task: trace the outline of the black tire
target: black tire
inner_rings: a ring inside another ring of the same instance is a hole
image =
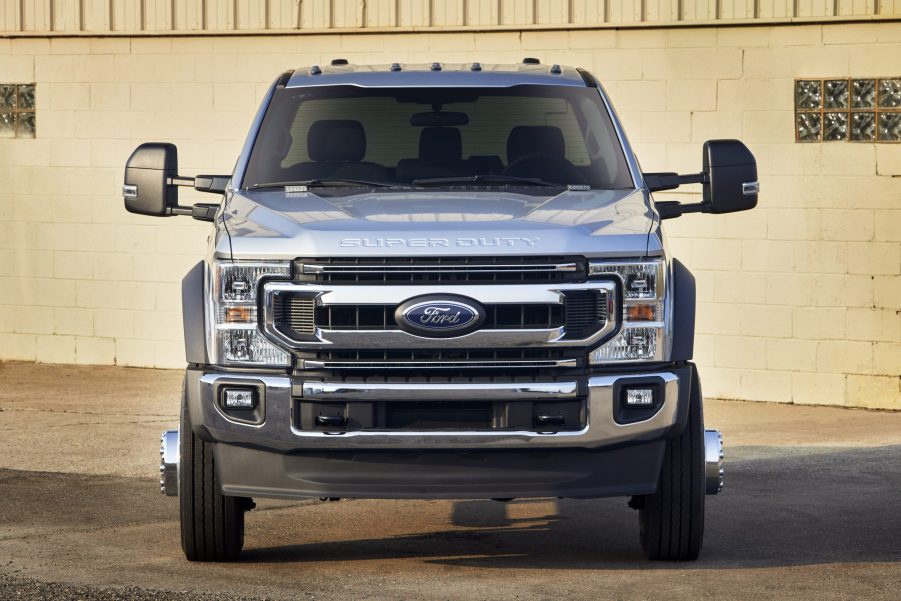
[[[649,560],[688,561],[697,559],[702,546],[704,525],[705,497],[704,427],[701,391],[697,370],[693,368],[691,394],[687,424],[683,432],[678,436],[667,441],[657,493],[645,496],[639,506],[640,538],[642,547]]]
[[[179,499],[182,548],[187,559],[191,561],[226,561],[235,559],[242,550],[244,535],[244,514],[248,499],[222,495],[216,473],[212,444],[202,440],[193,434],[183,391],[180,427]]]

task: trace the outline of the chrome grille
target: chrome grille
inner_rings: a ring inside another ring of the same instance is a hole
[[[464,335],[437,338],[412,334],[394,321],[395,310],[412,298],[422,295],[441,295],[444,288],[440,286],[413,287],[400,285],[357,286],[307,284],[271,281],[263,284],[260,311],[263,331],[270,340],[288,349],[375,350],[387,349],[410,350],[452,349],[583,348],[596,346],[615,332],[617,321],[616,282],[606,279],[595,279],[586,282],[556,284],[462,285],[451,287],[448,292],[471,300],[487,310],[486,321],[479,328]]]
[[[485,306],[486,316],[480,329],[549,329],[563,327],[568,338],[584,338],[604,327],[607,319],[607,293],[603,290],[578,290],[564,292],[564,304],[498,304]],[[309,296],[285,295],[277,299],[274,313],[278,324],[288,332],[303,336],[312,335],[317,327],[333,330],[399,330],[395,317],[396,305],[376,304],[332,305],[317,306],[314,298]]]
[[[556,283],[584,281],[587,273],[587,263],[584,257],[572,256],[562,257],[554,256],[518,257],[499,256],[495,257],[419,257],[296,259],[295,264],[296,279],[303,283],[332,284],[458,284],[532,283]]]

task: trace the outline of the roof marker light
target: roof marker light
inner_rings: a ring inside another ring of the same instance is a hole
[[[401,71],[401,65],[398,63],[392,63],[390,67],[390,71],[395,72]]]
[[[321,74],[321,68],[317,65],[313,65],[310,69],[310,74],[313,75],[317,75]]]
[[[440,63],[436,62],[433,62],[430,67],[431,71],[441,71],[442,68]]]
[[[556,64],[554,64],[550,69],[550,73],[553,74],[561,74],[562,72],[560,65]]]
[[[471,65],[471,71],[481,71],[482,67],[480,63],[476,62]]]

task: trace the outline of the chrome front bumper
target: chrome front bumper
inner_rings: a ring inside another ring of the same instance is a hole
[[[237,446],[228,448],[279,452],[352,451],[370,449],[396,453],[409,451],[427,453],[437,450],[456,450],[468,453],[494,450],[540,449],[565,452],[567,448],[590,451],[612,445],[617,445],[602,456],[624,449],[646,448],[667,433],[684,415],[689,399],[690,369],[675,369],[671,371],[613,376],[596,376],[588,379],[588,425],[580,431],[551,433],[498,431],[454,432],[371,431],[336,433],[301,431],[292,426],[292,404],[296,398],[358,400],[397,399],[433,399],[448,400],[490,396],[498,399],[515,400],[577,397],[577,382],[557,382],[522,384],[474,384],[382,383],[378,384],[303,382],[292,385],[291,378],[284,376],[188,372],[188,410],[192,412],[191,422],[203,424],[198,433],[205,438]],[[613,419],[614,385],[649,376],[662,378],[665,398],[660,410],[643,422],[620,424]],[[262,392],[265,419],[260,425],[233,421],[218,408],[219,389],[226,385],[256,385]],[[163,432],[160,451],[160,488],[165,495],[178,495],[179,430]],[[723,489],[723,437],[717,430],[706,430],[704,440],[706,494],[716,494]],[[292,496],[289,492],[276,493],[264,487],[253,494]],[[234,485],[232,493],[248,494],[250,490]],[[638,446],[622,446],[625,441]]]
[[[216,442],[247,445],[279,451],[322,450],[501,449],[575,448],[592,449],[623,443],[654,440],[666,434],[678,421],[680,405],[687,407],[690,384],[690,368],[681,368],[639,374],[590,376],[587,381],[588,404],[586,426],[580,430],[555,432],[517,431],[374,431],[327,432],[296,429],[293,420],[293,399],[349,401],[387,399],[430,401],[472,398],[514,400],[541,399],[563,399],[576,396],[578,385],[575,381],[500,384],[494,383],[438,384],[420,383],[332,383],[293,381],[289,376],[188,372],[188,403],[192,423],[201,424],[204,432]],[[643,421],[621,424],[614,420],[614,386],[636,378],[646,381],[649,376],[663,381],[664,401],[656,414]],[[264,418],[260,424],[241,423],[230,418],[221,410],[217,401],[221,388],[228,385],[254,386],[261,394]]]

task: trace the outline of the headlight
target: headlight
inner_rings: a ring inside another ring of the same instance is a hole
[[[663,361],[667,354],[666,287],[666,267],[663,259],[638,262],[592,262],[589,267],[589,276],[594,277],[613,275],[619,277],[623,285],[623,323],[620,332],[612,339],[590,353],[589,359],[592,364],[616,362],[647,361]]]
[[[213,265],[208,296],[211,300],[208,346],[213,360],[219,365],[264,366],[282,367],[291,365],[290,355],[267,340],[258,329],[257,304],[257,291],[262,278],[286,279],[290,277],[290,262],[216,262]]]

